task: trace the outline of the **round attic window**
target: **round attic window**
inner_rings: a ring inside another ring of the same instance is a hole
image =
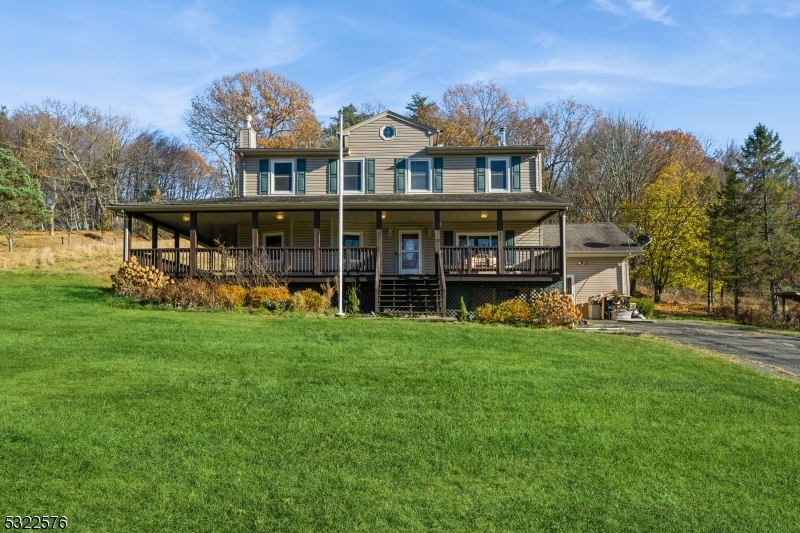
[[[395,127],[390,125],[386,125],[381,127],[380,132],[381,137],[385,140],[392,140],[396,135],[396,131]]]

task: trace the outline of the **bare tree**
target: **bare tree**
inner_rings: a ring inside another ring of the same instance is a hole
[[[576,208],[573,217],[580,220],[620,223],[622,203],[636,204],[640,199],[645,187],[654,180],[667,161],[667,152],[659,142],[647,119],[641,115],[631,116],[619,114],[597,120],[580,143],[575,161],[577,182],[567,193]]]
[[[589,105],[579,103],[570,98],[547,103],[535,112],[543,127],[541,136],[531,144],[545,144],[543,159],[543,189],[547,192],[557,195],[567,194],[575,185],[575,164],[578,150],[586,134],[602,116],[602,111]]]

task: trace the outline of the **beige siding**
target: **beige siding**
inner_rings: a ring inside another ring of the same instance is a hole
[[[453,156],[443,158],[443,193],[469,193],[476,192],[475,174],[476,162],[476,156]],[[521,192],[535,192],[539,190],[537,168],[537,158],[533,156],[521,156]],[[512,158],[508,157],[509,165]]]
[[[628,284],[624,273],[627,269],[623,267],[626,260],[619,258],[596,258],[584,257],[582,258],[570,258],[567,262],[567,274],[575,276],[576,305],[587,302],[590,297],[611,292],[615,290],[624,294],[628,294]],[[581,266],[579,262],[586,262]]]
[[[328,159],[306,159],[306,195],[320,195],[328,193],[326,184]],[[248,158],[243,160],[242,168],[243,172],[244,196],[254,196],[258,194],[258,178],[260,163],[260,158]],[[295,161],[295,171],[296,169],[296,158]]]
[[[374,158],[376,163],[375,194],[393,193],[395,177],[395,158],[409,158],[416,157],[427,158],[426,149],[430,144],[428,133],[387,116],[383,120],[372,122],[354,130],[347,136],[346,142],[349,149],[350,156],[356,158]],[[396,128],[397,134],[395,138],[387,141],[380,136],[380,129],[384,126],[390,124]]]

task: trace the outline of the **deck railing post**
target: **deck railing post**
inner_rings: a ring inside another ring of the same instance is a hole
[[[189,275],[191,279],[197,276],[197,212],[190,212],[190,227],[189,238],[190,242],[189,257]]]
[[[173,242],[175,250],[180,248],[180,234],[178,231],[174,231],[173,235],[174,243]]]
[[[256,265],[258,261],[259,233],[259,212],[254,210],[251,214],[251,257],[249,265],[250,274],[254,276],[256,269]]]
[[[468,245],[467,246],[467,270],[468,274],[472,274],[473,266],[472,251],[472,247]]]

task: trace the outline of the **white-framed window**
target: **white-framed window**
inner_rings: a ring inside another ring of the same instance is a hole
[[[270,186],[272,194],[294,194],[295,160],[272,160],[270,163],[271,168],[270,177]]]
[[[483,247],[494,247],[498,246],[497,233],[485,233],[457,234],[458,246]]]
[[[283,246],[283,233],[265,233],[261,235],[262,246],[266,248],[277,248]]]
[[[343,192],[346,194],[355,194],[364,192],[364,159],[345,159],[343,163],[344,170],[343,175]]]
[[[507,158],[489,158],[487,162],[487,170],[488,190],[491,192],[508,192],[510,181],[509,162]]]
[[[431,159],[409,159],[407,167],[408,169],[408,181],[407,190],[410,192],[431,192],[432,182]]]

